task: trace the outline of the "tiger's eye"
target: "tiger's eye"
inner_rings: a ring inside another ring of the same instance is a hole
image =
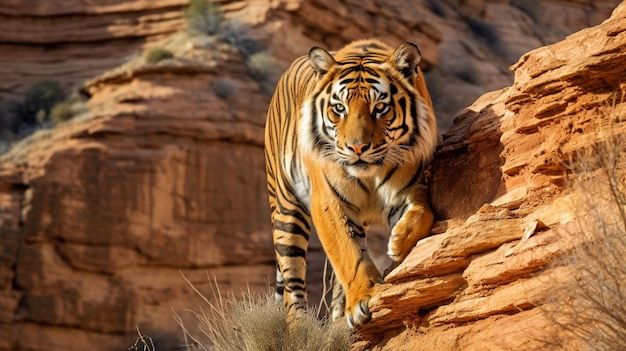
[[[379,117],[389,111],[389,105],[382,102],[378,102],[374,107],[374,111],[373,112],[374,116],[378,118]]]
[[[338,115],[343,115],[345,111],[345,107],[343,104],[339,103],[332,106],[333,112]]]

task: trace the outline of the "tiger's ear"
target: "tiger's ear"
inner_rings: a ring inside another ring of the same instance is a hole
[[[397,47],[393,53],[389,58],[388,62],[394,67],[408,79],[413,79],[417,72],[417,67],[421,61],[421,54],[419,48],[414,44],[409,42],[405,42]]]
[[[313,47],[309,52],[309,60],[312,68],[321,75],[326,74],[336,63],[335,59],[328,52],[322,48],[318,47]]]

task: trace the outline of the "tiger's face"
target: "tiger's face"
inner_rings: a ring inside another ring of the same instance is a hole
[[[420,56],[416,46],[406,45],[398,47],[390,56],[389,52],[379,52],[374,48],[364,48],[363,53],[349,55],[338,61],[323,49],[314,47],[309,56],[311,64],[321,78],[316,91],[305,105],[303,113],[310,116],[310,126],[304,126],[312,132],[305,137],[312,138],[312,147],[328,160],[342,164],[346,171],[353,176],[364,177],[375,175],[383,165],[394,164],[401,164],[412,158],[412,147],[418,134],[419,95],[412,86]]]
[[[393,151],[398,133],[390,128],[396,116],[397,108],[391,93],[391,81],[382,77],[371,77],[366,80],[361,77],[356,76],[352,78],[344,78],[332,83],[331,93],[321,117],[324,121],[329,132],[330,140],[334,147],[334,157],[336,161],[341,162],[349,173],[356,176],[363,176],[370,175],[390,157],[397,156]],[[356,75],[369,75],[362,72]]]

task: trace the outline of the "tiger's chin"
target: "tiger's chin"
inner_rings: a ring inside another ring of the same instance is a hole
[[[362,161],[358,161],[358,162],[351,164],[345,166],[347,173],[354,177],[359,178],[365,178],[375,176],[380,168],[377,164],[369,163]]]

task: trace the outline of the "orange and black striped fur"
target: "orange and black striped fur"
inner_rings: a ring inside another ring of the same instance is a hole
[[[368,303],[376,285],[384,280],[370,258],[366,246],[366,234],[370,225],[383,225],[391,230],[387,254],[396,262],[403,260],[418,240],[429,234],[433,219],[422,171],[430,160],[437,141],[437,129],[430,98],[419,65],[421,55],[415,44],[403,43],[394,50],[377,40],[360,40],[352,43],[332,54],[319,47],[312,48],[307,56],[296,59],[280,80],[268,111],[265,139],[266,165],[274,244],[278,263],[277,280],[277,295],[291,311],[304,307],[307,303],[305,271],[307,247],[312,224],[316,229],[325,251],[345,292],[345,307],[333,311],[334,319],[344,313],[352,326],[366,323],[370,318]]]

